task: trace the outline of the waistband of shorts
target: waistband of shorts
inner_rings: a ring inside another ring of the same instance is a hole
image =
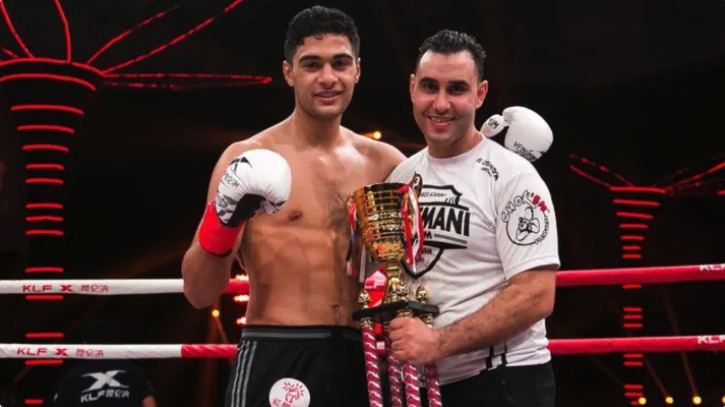
[[[307,326],[288,326],[266,325],[247,325],[242,328],[241,339],[321,339],[346,339],[350,340],[361,341],[361,333],[359,329],[346,326],[327,326],[323,325]]]

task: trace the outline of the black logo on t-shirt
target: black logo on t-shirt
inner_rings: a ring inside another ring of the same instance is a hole
[[[416,263],[416,273],[404,264],[404,270],[412,277],[417,279],[433,268],[445,250],[466,249],[470,230],[470,213],[469,208],[459,204],[461,194],[452,185],[440,186],[435,186],[424,184],[419,199],[423,225],[425,232],[424,244],[422,257]]]
[[[499,173],[495,166],[488,160],[485,160],[481,158],[478,158],[475,162],[481,164],[481,170],[488,174],[490,176],[495,180],[498,180],[499,176]]]
[[[501,214],[501,219],[505,224],[508,237],[512,243],[523,246],[537,244],[544,240],[547,237],[549,229],[549,219],[548,214],[549,210],[545,201],[537,194],[525,190],[524,192],[510,200],[504,208]]]

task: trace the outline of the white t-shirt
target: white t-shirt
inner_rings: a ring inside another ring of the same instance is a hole
[[[395,169],[386,181],[408,183],[416,172],[421,175],[423,186],[419,200],[425,231],[425,238],[422,258],[416,262],[416,277],[406,268],[405,279],[413,293],[421,283],[429,292],[429,301],[441,309],[433,324],[437,328],[444,327],[478,310],[504,289],[509,279],[521,272],[543,265],[560,265],[555,214],[548,188],[535,169],[528,161],[491,140],[484,138],[474,149],[455,157],[443,159],[431,158],[427,148],[410,157]],[[438,362],[440,381],[445,384],[476,375],[481,371],[503,365],[515,366],[541,364],[550,360],[544,319],[520,334],[490,348],[446,358]]]

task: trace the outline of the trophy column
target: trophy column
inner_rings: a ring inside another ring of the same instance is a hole
[[[377,354],[377,347],[373,324],[373,319],[368,317],[360,319],[360,322],[363,344],[365,363],[367,388],[370,407],[383,407],[382,388],[379,373],[379,364]],[[363,309],[367,309],[370,302],[370,296],[364,288],[359,296],[358,301]]]

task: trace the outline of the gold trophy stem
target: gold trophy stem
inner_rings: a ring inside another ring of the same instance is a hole
[[[401,278],[402,276],[402,270],[397,264],[393,263],[394,264],[387,264],[385,272],[388,279],[384,302],[387,303],[395,302],[404,299],[400,297],[401,288],[406,292],[405,285]]]

